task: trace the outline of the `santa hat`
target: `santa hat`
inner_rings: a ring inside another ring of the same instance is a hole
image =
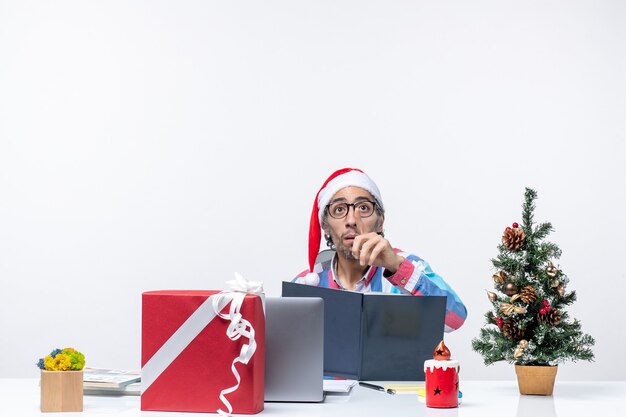
[[[375,199],[382,209],[384,209],[380,192],[375,183],[362,170],[355,168],[343,168],[332,173],[321,187],[316,196],[311,214],[309,233],[309,273],[305,279],[306,284],[316,285],[319,281],[319,277],[314,269],[315,265],[315,261],[319,252],[321,236],[321,224],[324,214],[324,210],[334,195],[343,188],[354,186],[361,188],[369,192]]]

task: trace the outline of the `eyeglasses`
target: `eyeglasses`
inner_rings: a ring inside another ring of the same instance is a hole
[[[351,206],[354,210],[354,213],[359,215],[360,218],[366,218],[371,216],[374,212],[376,207],[376,203],[368,200],[365,200],[353,203],[338,202],[328,205],[326,209],[329,215],[333,218],[338,219],[342,219],[346,217]]]

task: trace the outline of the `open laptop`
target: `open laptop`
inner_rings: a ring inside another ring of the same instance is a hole
[[[265,351],[266,355],[265,372],[265,401],[288,402],[320,402],[324,400],[323,385],[324,353],[324,301],[320,298],[296,298],[266,297],[266,328]]]

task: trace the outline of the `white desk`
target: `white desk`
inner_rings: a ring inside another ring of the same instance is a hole
[[[553,397],[519,396],[516,381],[460,381],[464,401],[458,409],[430,409],[420,402],[416,394],[391,395],[356,386],[349,396],[328,396],[324,403],[314,404],[265,403],[265,409],[259,416],[306,416],[343,417],[389,416],[484,417],[503,417],[512,416],[523,417],[586,416],[622,416],[626,407],[626,382],[559,382],[558,377]],[[134,396],[117,397],[99,396],[85,396],[83,413],[40,413],[38,379],[0,379],[0,417],[42,416],[55,417],[67,416],[102,417],[108,415],[131,417],[194,417],[195,413],[176,413],[142,412],[139,408],[140,397]],[[204,416],[215,416],[218,414],[200,414]]]

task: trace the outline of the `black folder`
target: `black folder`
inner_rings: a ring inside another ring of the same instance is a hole
[[[446,300],[446,296],[432,296],[426,297],[376,293],[364,293],[316,287],[297,283],[283,282],[282,289],[282,297],[321,297],[324,301],[324,375],[361,380],[384,381],[409,381],[424,380],[424,361],[432,358],[434,349],[443,338]]]

